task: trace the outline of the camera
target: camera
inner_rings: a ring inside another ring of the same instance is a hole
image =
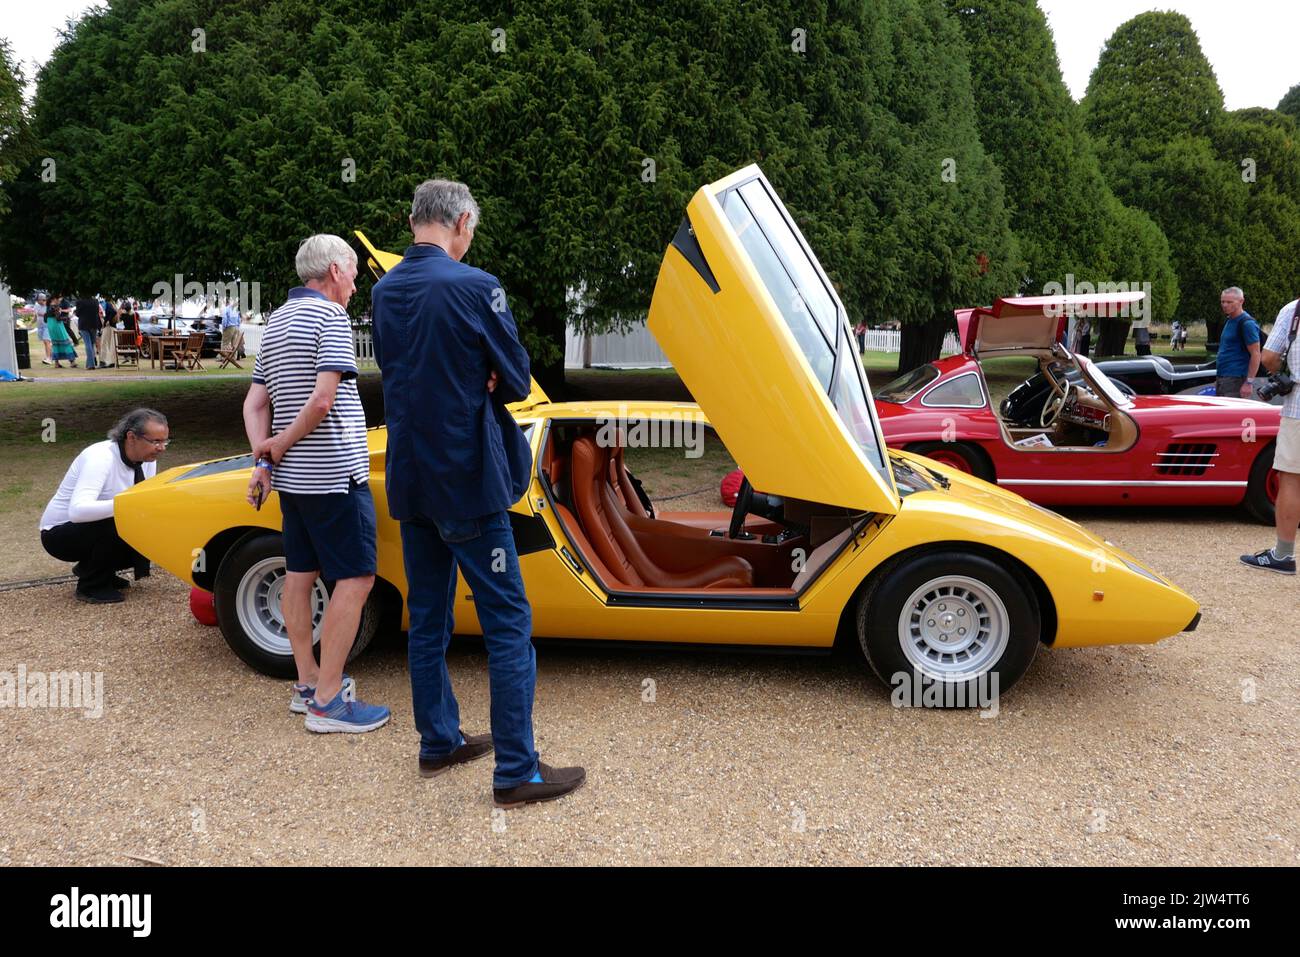
[[[1256,388],[1256,395],[1261,401],[1269,402],[1276,396],[1285,396],[1291,393],[1295,385],[1295,379],[1286,372],[1281,371],[1270,374],[1266,382]]]

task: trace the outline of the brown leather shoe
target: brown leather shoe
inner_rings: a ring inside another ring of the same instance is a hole
[[[494,751],[490,734],[478,735],[465,734],[462,729],[461,734],[465,742],[445,757],[433,759],[419,758],[419,772],[421,777],[430,778],[439,775],[452,766],[478,759]]]
[[[539,771],[543,783],[526,782],[511,788],[493,790],[494,802],[495,806],[501,808],[513,808],[527,804],[554,800],[565,796],[577,790],[585,781],[585,771],[582,767],[553,768],[539,761]]]

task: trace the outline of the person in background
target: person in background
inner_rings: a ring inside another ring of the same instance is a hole
[[[1135,343],[1135,351],[1138,356],[1151,356],[1150,335],[1150,317],[1145,314],[1132,322],[1133,336]]]
[[[1227,320],[1221,330],[1217,358],[1216,396],[1251,398],[1254,392],[1252,381],[1258,372],[1261,360],[1260,329],[1255,319],[1243,309],[1244,295],[1240,288],[1234,286],[1223,290],[1221,294],[1221,308]]]
[[[75,307],[79,332],[84,341],[86,357],[85,368],[90,371],[97,367],[97,351],[100,332],[103,320],[102,310],[97,299],[86,297],[80,297],[76,300]]]
[[[1182,344],[1182,323],[1178,320],[1174,320],[1172,325],[1171,334],[1171,351],[1180,351]]]
[[[1069,324],[1069,347],[1071,352],[1083,357],[1088,357],[1090,348],[1091,317],[1086,316],[1072,315]]]
[[[53,364],[55,368],[62,368],[61,362],[68,361],[70,369],[76,367],[77,356],[72,341],[68,325],[69,321],[69,312],[63,305],[63,295],[53,295],[49,302],[46,315],[47,329],[50,335]]]
[[[72,572],[78,579],[74,597],[87,603],[116,603],[124,600],[123,590],[131,584],[116,573],[125,568],[134,568],[136,581],[149,575],[148,561],[118,535],[114,518],[115,495],[156,474],[156,461],[169,444],[169,429],[165,415],[152,409],[139,408],[122,417],[107,434],[107,439],[87,447],[74,460],[44,512],[39,525],[42,545],[51,556],[62,561],[75,562]]]
[[[46,322],[46,315],[48,307],[47,297],[43,292],[36,296],[34,308],[36,323],[37,338],[42,343],[44,355],[41,360],[43,364],[52,365],[52,350],[50,334]]]
[[[228,301],[222,310],[221,327],[221,346],[222,350],[232,348],[238,336],[241,322],[241,316],[237,305],[232,301]]]
[[[143,345],[143,338],[140,326],[140,317],[136,301],[130,297],[122,300],[118,307],[115,317],[114,324],[133,333],[134,342],[138,349]]]
[[[114,368],[116,364],[116,339],[117,307],[105,300],[101,300],[101,316],[103,326],[100,333],[98,351],[98,365],[104,368]]]

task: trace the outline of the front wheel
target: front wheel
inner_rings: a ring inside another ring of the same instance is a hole
[[[1280,486],[1279,475],[1273,467],[1275,450],[1275,444],[1270,442],[1268,446],[1260,452],[1251,468],[1243,504],[1252,517],[1264,524],[1271,525],[1275,523],[1275,508]]]
[[[888,569],[859,600],[856,628],[866,659],[878,676],[895,690],[934,685],[940,694],[925,700],[944,707],[981,705],[1009,688],[1025,674],[1037,651],[1041,635],[1041,615],[1034,591],[1019,573],[978,554],[944,550],[906,559]],[[902,704],[911,704],[920,699],[904,694]]]
[[[298,675],[280,605],[286,571],[282,539],[279,534],[269,533],[244,539],[225,555],[217,572],[214,595],[218,624],[227,643],[239,658],[259,672],[274,677],[291,679]],[[351,661],[364,651],[377,631],[382,611],[373,592],[363,607],[356,638],[347,658]],[[320,626],[330,597],[330,588],[318,577],[312,591],[313,639],[319,657]]]

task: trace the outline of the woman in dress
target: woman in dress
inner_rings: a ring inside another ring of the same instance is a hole
[[[61,361],[69,361],[69,367],[76,367],[76,354],[68,329],[68,313],[63,306],[62,295],[51,297],[46,316],[46,323],[51,342],[53,363],[56,368],[62,368]]]
[[[37,295],[35,309],[37,338],[43,344],[44,356],[41,360],[43,364],[52,365],[52,349],[50,335],[47,328],[45,319],[48,309],[48,298],[44,293]]]

